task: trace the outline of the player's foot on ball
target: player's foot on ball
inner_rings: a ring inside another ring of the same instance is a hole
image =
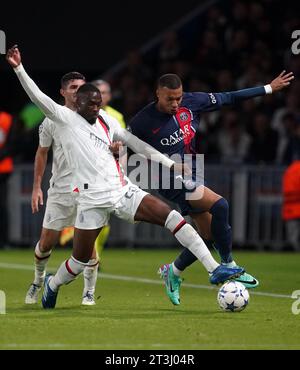
[[[56,303],[57,295],[58,295],[58,291],[56,292],[52,291],[49,285],[50,282],[53,277],[53,275],[51,274],[47,274],[45,278],[44,285],[44,289],[42,299],[42,304],[43,308],[47,309],[51,309],[55,307]]]
[[[236,278],[233,280],[242,283],[246,288],[250,289],[255,288],[259,285],[259,281],[251,275],[245,272],[242,275],[237,278]]]
[[[232,267],[228,267],[224,265],[219,265],[211,274],[209,279],[211,284],[213,284],[217,285],[225,282],[225,281],[234,279],[240,277],[240,275],[244,273],[245,271],[244,269],[238,266]]]
[[[41,286],[37,285],[33,283],[32,283],[29,288],[26,295],[25,300],[25,304],[36,304],[38,300],[38,296],[41,289]]]
[[[259,281],[256,278],[249,274],[245,272],[239,277],[234,279],[234,280],[243,284],[246,288],[250,289],[255,288],[259,285]],[[222,265],[224,265],[228,267],[240,267],[233,261],[231,262],[227,263],[222,263]]]
[[[167,294],[171,302],[175,305],[179,305],[180,303],[180,286],[182,282],[182,279],[174,274],[172,264],[164,264],[159,268],[158,273],[160,276],[164,281]]]
[[[96,303],[94,298],[94,294],[88,291],[83,295],[82,304],[82,305],[86,305],[88,306],[95,305]]]

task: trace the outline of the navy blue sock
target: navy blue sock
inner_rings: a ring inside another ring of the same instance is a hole
[[[175,267],[181,271],[183,271],[189,266],[196,261],[197,261],[197,257],[192,253],[191,253],[189,249],[185,248],[182,252],[176,259],[174,262]],[[203,239],[208,248],[210,248],[212,241],[207,240]]]
[[[184,271],[186,267],[190,266],[190,265],[196,261],[197,261],[197,257],[187,248],[184,248],[184,249],[180,255],[178,256],[174,262],[175,267],[181,271]]]
[[[232,254],[232,233],[231,228],[229,224],[229,206],[227,200],[222,198],[212,206],[209,212],[212,214],[211,229],[212,236],[214,240],[214,247],[218,252],[221,258],[222,263],[228,263],[233,261]]]

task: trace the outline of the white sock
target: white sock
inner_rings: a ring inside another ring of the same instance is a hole
[[[180,276],[182,272],[182,271],[177,268],[174,263],[173,261],[172,265],[174,274],[177,276]]]
[[[174,235],[179,242],[185,247],[189,249],[198,259],[204,266],[209,273],[215,270],[219,265],[214,259],[207,247],[202,239],[196,231],[191,225],[187,224],[185,220],[177,211],[173,210],[168,216],[165,225]]]
[[[223,263],[221,264],[231,268],[238,266],[237,265],[235,261],[232,261],[228,263]]]
[[[33,284],[40,286],[42,286],[44,281],[46,270],[46,266],[48,261],[51,254],[51,250],[47,252],[41,252],[39,246],[39,241],[38,241],[35,248],[35,273],[34,280]]]
[[[90,259],[87,266],[84,269],[83,276],[84,274],[84,285],[83,296],[85,295],[87,291],[91,293],[92,294],[94,294],[98,275],[98,268],[99,260],[97,259]]]
[[[52,291],[56,292],[59,288],[61,285],[65,285],[75,280],[78,275],[82,272],[87,264],[76,260],[72,255],[71,258],[63,262],[52,279],[50,281],[49,285]]]

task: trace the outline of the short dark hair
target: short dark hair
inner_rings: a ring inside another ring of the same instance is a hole
[[[66,87],[67,83],[72,80],[81,80],[86,81],[86,80],[85,76],[78,72],[70,72],[66,74],[61,78],[61,86],[62,88]]]
[[[85,94],[91,92],[96,92],[100,94],[101,96],[101,94],[99,90],[96,86],[91,83],[87,83],[79,87],[79,89],[77,91],[77,95],[80,94]]]
[[[182,86],[182,82],[179,76],[175,74],[164,74],[166,75],[162,75],[158,80],[158,87],[165,87],[171,89],[177,89],[181,87]]]

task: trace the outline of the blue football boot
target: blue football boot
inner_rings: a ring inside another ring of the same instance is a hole
[[[42,305],[44,309],[51,309],[55,308],[58,292],[59,291],[56,292],[52,291],[49,285],[50,282],[53,277],[53,275],[51,274],[47,274],[45,278],[44,285],[44,289],[42,299]]]
[[[213,284],[217,285],[225,282],[225,281],[234,279],[240,277],[245,271],[244,269],[238,266],[233,267],[229,267],[225,265],[219,265],[212,273],[210,276],[209,280],[211,284]]]

